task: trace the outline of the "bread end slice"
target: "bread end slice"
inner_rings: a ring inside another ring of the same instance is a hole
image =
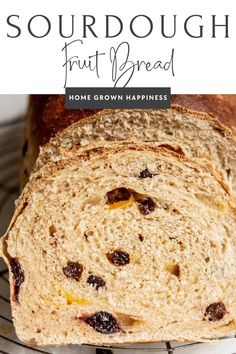
[[[10,267],[12,312],[17,334],[22,341],[35,345],[79,344],[84,343],[102,345],[164,341],[169,340],[204,341],[235,333],[236,299],[235,295],[236,275],[236,227],[234,202],[221,183],[204,162],[188,159],[167,149],[156,147],[152,144],[111,143],[106,147],[98,147],[75,153],[71,158],[48,164],[33,175],[18,203],[16,212],[5,239],[4,257]]]

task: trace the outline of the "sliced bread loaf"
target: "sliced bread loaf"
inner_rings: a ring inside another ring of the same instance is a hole
[[[35,171],[49,161],[60,159],[61,155],[70,153],[74,146],[84,146],[95,142],[131,140],[149,142],[157,142],[161,145],[172,145],[174,149],[190,157],[199,157],[211,160],[217,169],[222,172],[224,180],[236,194],[236,140],[234,132],[236,124],[236,105],[232,105],[236,99],[229,96],[197,95],[179,95],[173,96],[171,110],[103,110],[98,112],[85,110],[64,110],[61,96],[50,97],[46,102],[41,102],[41,111],[36,110],[37,119],[30,110],[29,118],[34,124],[35,129],[38,129],[38,136],[41,140],[36,142],[33,134],[29,135],[28,139],[31,143],[31,147],[25,157],[22,170],[22,187],[25,183],[24,175],[32,170],[38,153],[39,144],[41,147],[35,168]],[[38,100],[32,102],[31,107],[37,106]],[[40,129],[41,124],[48,129]]]
[[[235,206],[225,185],[204,161],[196,162],[165,148],[159,148],[153,144],[127,143],[110,143],[102,147],[75,150],[70,158],[48,163],[32,175],[18,202],[17,208],[9,229],[1,243],[1,252],[10,269],[11,298],[14,322],[18,336],[22,341],[35,345],[78,343],[107,344],[169,340],[206,340],[235,333],[236,303],[236,231]]]

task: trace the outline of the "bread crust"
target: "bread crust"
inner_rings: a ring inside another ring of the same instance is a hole
[[[206,120],[211,123],[213,127],[223,134],[228,135],[228,137],[232,139],[232,143],[236,143],[236,132],[233,128],[223,124],[216,116],[209,112],[197,111],[176,103],[172,103],[170,110],[183,114],[187,114],[190,116],[195,116],[197,113],[198,119]],[[72,123],[65,128],[73,128],[81,119],[81,124],[91,123],[97,119],[104,117],[108,114],[112,115],[121,110],[115,109],[104,109],[97,112],[93,114],[84,116],[84,117]],[[56,139],[60,137],[64,129],[60,129],[51,137]],[[135,111],[134,109],[128,109],[124,111],[129,112]],[[41,146],[46,146],[51,142],[49,141]],[[235,113],[235,120],[236,118],[236,111]],[[236,96],[235,99],[236,101]],[[141,110],[136,110],[139,111]]]
[[[64,108],[65,102],[65,95],[31,95],[29,103],[29,113],[28,117],[32,122],[32,132],[37,130],[38,139],[38,143],[40,146],[46,143],[58,132],[66,128],[72,124],[86,117],[90,117],[100,110],[81,109],[73,110],[69,110]]]
[[[172,105],[176,105],[180,107],[183,107],[196,112],[201,112],[206,113],[214,117],[218,121],[227,127],[234,130],[236,127],[236,95],[172,95]]]
[[[23,146],[28,146],[28,153],[22,157],[20,173],[20,180],[22,188],[26,184],[39,152],[40,147],[47,145],[51,138],[59,136],[65,129],[71,127],[80,121],[84,123],[91,121],[98,115],[100,116],[107,113],[114,113],[118,111],[106,109],[100,110],[69,110],[64,107],[65,95],[32,95],[30,98],[24,137]],[[228,134],[231,138],[236,139],[236,95],[173,95],[171,108],[178,111],[189,115],[193,115],[197,114],[199,118],[206,119],[224,134]]]
[[[71,110],[65,109],[64,105],[65,95],[33,95],[30,97],[29,108],[30,113],[29,117],[32,122],[32,133],[37,131],[38,144],[43,145],[49,141],[51,137],[55,136],[59,132],[74,123],[82,119],[90,117],[100,111],[105,111],[107,110],[83,109]],[[205,113],[214,117],[224,125],[231,129],[236,128],[236,95],[172,95],[172,106],[176,106],[197,112]]]

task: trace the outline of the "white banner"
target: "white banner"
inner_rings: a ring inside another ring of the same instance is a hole
[[[187,0],[167,0],[160,2],[155,0],[139,1],[119,1],[103,0],[97,1],[59,0],[55,1],[9,0],[0,2],[0,93],[64,93],[66,87],[171,87],[172,93],[236,93],[236,52],[235,48],[236,38],[236,1],[199,0],[194,2]]]

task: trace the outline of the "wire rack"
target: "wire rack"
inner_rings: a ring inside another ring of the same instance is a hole
[[[236,354],[236,342],[235,337],[223,337],[216,345],[197,343],[185,343],[185,344],[170,342],[159,343],[155,345],[142,345],[119,347],[96,347],[87,345],[79,346],[71,346],[43,348],[32,348],[20,342],[16,337],[11,317],[9,295],[8,272],[2,260],[0,260],[0,354],[30,354],[34,353],[69,354],[89,354],[93,353],[100,354],[108,354],[120,352],[133,352],[131,353],[150,352],[175,354],[193,354],[198,353],[206,354],[210,353],[219,354]],[[14,209],[14,201],[17,197],[19,192],[18,183],[18,164],[21,152],[20,145],[22,128],[24,123],[23,116],[10,121],[0,123],[0,218],[0,236],[4,233],[8,225]]]

